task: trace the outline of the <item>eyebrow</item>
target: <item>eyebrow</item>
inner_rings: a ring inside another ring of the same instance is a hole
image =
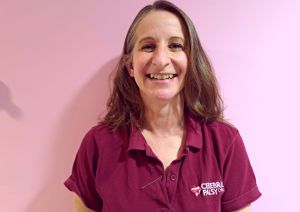
[[[140,40],[139,41],[138,43],[140,44],[141,43],[148,40],[155,40],[155,38],[150,36],[146,37],[145,37]],[[168,39],[171,39],[180,40],[184,42],[185,42],[185,39],[183,37],[177,36],[173,36]]]

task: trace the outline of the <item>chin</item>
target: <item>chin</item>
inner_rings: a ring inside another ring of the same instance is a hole
[[[172,93],[164,93],[160,94],[157,94],[153,97],[159,101],[172,102],[170,101],[178,100],[180,95]]]

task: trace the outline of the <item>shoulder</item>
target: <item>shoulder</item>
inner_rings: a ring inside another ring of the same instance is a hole
[[[109,127],[108,129],[108,126],[101,124],[97,124],[99,125],[96,125],[90,128],[86,134],[85,137],[89,138],[89,140],[98,140],[98,138],[104,137],[108,137],[112,136],[112,132],[111,134]]]
[[[212,134],[216,136],[222,136],[223,138],[227,138],[229,139],[235,137],[239,132],[237,128],[230,123],[229,122],[221,121],[211,121],[213,122],[204,123],[202,124],[203,128]]]
[[[200,124],[202,133],[203,141],[204,145],[209,146],[213,145],[213,149],[221,154],[226,154],[227,151],[236,143],[242,141],[238,129],[230,123],[221,121],[211,121],[213,122],[203,123]]]
[[[99,124],[95,126],[94,126],[88,131],[84,137],[82,142],[81,147],[89,149],[97,149],[97,151],[109,151],[116,148],[113,147],[118,147],[122,146],[127,143],[128,137],[128,129],[124,128],[120,128],[116,130],[113,130],[108,126],[104,124]]]
[[[105,124],[97,124],[99,125],[94,126],[86,133],[85,137],[88,138],[90,139],[88,140],[93,140],[97,142],[100,142],[107,139],[111,140],[118,139],[120,136],[123,137],[126,135],[128,130],[124,128],[120,128],[115,130],[113,130],[108,126]]]

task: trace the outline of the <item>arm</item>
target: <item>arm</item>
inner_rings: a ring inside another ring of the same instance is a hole
[[[250,205],[247,206],[237,211],[234,212],[250,212]]]
[[[73,198],[73,200],[74,212],[96,212],[86,207],[80,198],[80,197],[75,194]]]

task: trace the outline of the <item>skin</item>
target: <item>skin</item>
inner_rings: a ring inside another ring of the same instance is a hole
[[[175,160],[181,153],[182,148],[184,144],[183,140],[185,132],[184,119],[184,104],[181,92],[184,85],[184,80],[187,70],[188,59],[185,50],[185,34],[182,26],[179,20],[174,14],[164,11],[152,11],[143,18],[136,30],[136,41],[129,66],[129,73],[134,79],[139,88],[141,96],[145,105],[145,123],[143,124],[142,133],[152,150],[162,162],[166,170],[174,159]],[[92,210],[86,208],[78,196],[75,195],[74,199],[75,211],[80,212],[91,212]],[[150,79],[148,74],[153,74],[158,78],[165,74],[175,74],[176,77],[169,79]],[[249,206],[235,212],[250,212],[250,206]]]
[[[129,71],[130,75],[134,78],[140,90],[143,101],[145,102],[146,108],[152,108],[150,102],[154,101],[160,105],[172,104],[176,105],[181,104],[179,94],[184,85],[184,78],[187,71],[187,67],[188,61],[187,56],[184,50],[185,40],[181,25],[177,17],[169,12],[161,11],[154,11],[147,15],[141,22],[137,28],[136,35],[137,39],[132,54],[132,58],[131,67]],[[170,80],[152,80],[145,76],[148,74],[156,74],[160,75],[165,74],[176,74],[177,76]]]
[[[95,211],[90,209],[86,207],[79,197],[79,196],[74,193],[73,200],[73,204],[74,212],[95,212]]]

